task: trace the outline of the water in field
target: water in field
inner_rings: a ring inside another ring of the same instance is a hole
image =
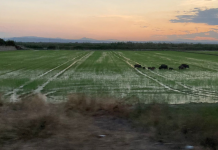
[[[218,56],[182,52],[160,51],[111,51],[61,51],[23,51],[1,52],[0,59],[0,91],[5,99],[13,101],[29,95],[33,93],[41,93],[47,96],[48,101],[54,102],[66,100],[68,95],[72,93],[82,93],[94,96],[108,97],[106,96],[122,98],[126,102],[133,103],[137,101],[141,101],[147,103],[155,102],[174,103],[205,102],[213,103],[218,101]],[[149,70],[141,68],[137,69],[133,67],[137,62],[144,67],[154,67],[158,68],[161,64],[166,64],[171,67],[175,70]],[[183,63],[187,63],[191,68],[179,71],[178,66]]]

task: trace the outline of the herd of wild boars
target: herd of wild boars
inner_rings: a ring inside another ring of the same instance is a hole
[[[159,68],[159,70],[174,70],[174,68],[170,67],[166,66],[168,65],[162,64]],[[180,70],[189,68],[189,65],[185,64],[182,64],[178,67]],[[147,69],[145,67],[141,67],[143,66],[139,64],[135,64],[134,67],[135,68],[140,68]],[[157,68],[153,67],[148,67],[149,70],[154,70]]]

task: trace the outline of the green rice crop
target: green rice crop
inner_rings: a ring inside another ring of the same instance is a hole
[[[57,50],[53,51],[37,50],[31,50],[27,51],[20,51],[0,52],[0,92],[4,94],[4,99],[12,100],[36,92],[40,92],[47,96],[47,100],[53,102],[60,101],[64,101],[69,93],[83,93],[94,96],[110,96],[122,98],[128,103],[134,103],[129,101],[130,98],[146,103],[157,102],[174,104],[196,102],[203,102],[214,103],[218,101],[218,56],[202,54],[171,51],[83,51],[73,51]],[[157,67],[153,71],[141,68],[137,69],[132,66],[137,63],[141,64],[144,67]],[[165,64],[175,69],[173,70],[159,70],[158,68],[161,64]],[[189,65],[190,69],[179,70],[178,66],[185,63]]]

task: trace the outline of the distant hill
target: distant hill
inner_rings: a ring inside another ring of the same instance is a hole
[[[4,40],[12,40],[16,42],[31,42],[40,43],[38,42],[47,43],[106,43],[119,42],[123,42],[118,40],[113,39],[103,40],[99,40],[83,37],[85,38],[77,39],[71,39],[53,38],[36,37],[34,36],[28,36],[24,37],[18,37],[8,38]],[[194,40],[180,39],[176,39],[172,41],[132,41],[130,42],[141,43],[149,42],[158,43],[172,43],[176,44],[181,43],[192,43],[197,44],[195,43],[210,44],[218,44],[218,41],[200,40]],[[123,41],[126,42],[128,41]]]
[[[83,37],[85,38],[77,39],[70,39],[54,38],[47,38],[39,37],[29,36],[27,37],[16,37],[5,39],[8,40],[12,40],[16,42],[34,42],[39,43],[37,42],[50,43],[77,43],[75,42],[82,43],[105,43],[118,42],[118,40],[97,40],[89,38]]]

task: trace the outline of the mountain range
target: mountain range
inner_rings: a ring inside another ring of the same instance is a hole
[[[12,40],[16,42],[34,42],[39,43],[37,42],[50,43],[77,43],[75,42],[82,43],[105,43],[118,42],[118,40],[97,40],[89,38],[83,37],[85,38],[77,39],[70,39],[54,38],[48,38],[40,37],[28,36],[26,37],[18,37],[8,38],[5,40]]]
[[[34,36],[27,36],[25,37],[15,37],[4,39],[7,40],[12,40],[16,42],[31,42],[40,43],[38,42],[47,43],[77,43],[75,42],[82,43],[105,43],[122,42],[127,42],[125,41],[121,41],[113,39],[105,40],[98,40],[90,38],[86,38],[86,37],[79,39],[71,39],[53,38],[36,37]],[[160,43],[158,42],[165,43],[194,43],[211,44],[218,44],[218,41],[200,40],[194,40],[180,39],[176,39],[173,41],[129,41],[132,42],[136,42],[140,43],[145,42],[149,42]]]

